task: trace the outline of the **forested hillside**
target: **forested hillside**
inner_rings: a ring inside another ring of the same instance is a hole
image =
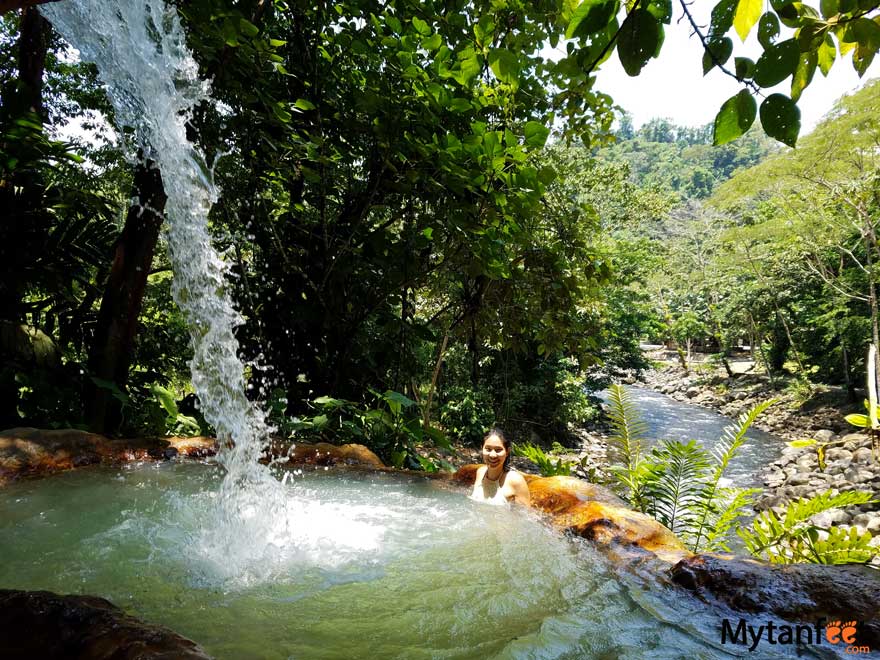
[[[877,310],[874,269],[878,258],[875,230],[880,202],[878,167],[880,84],[875,81],[851,96],[842,98],[829,116],[794,148],[771,149],[765,160],[747,169],[735,168],[733,177],[716,185],[713,193],[701,201],[696,194],[672,211],[663,223],[664,265],[652,280],[661,315],[668,315],[670,334],[683,344],[711,337],[720,358],[733,344],[749,343],[772,377],[795,373],[797,382],[789,385],[808,395],[812,381],[862,387],[868,342],[877,340]],[[664,180],[665,165],[639,175],[645,180]],[[676,171],[690,172],[686,165]],[[636,147],[623,149],[627,155]]]

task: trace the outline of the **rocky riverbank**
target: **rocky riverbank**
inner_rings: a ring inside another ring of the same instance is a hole
[[[817,431],[826,430],[837,435],[855,430],[844,419],[845,415],[854,412],[864,412],[860,403],[849,402],[844,391],[839,388],[820,388],[808,397],[790,388],[774,389],[765,375],[757,374],[740,374],[732,379],[717,371],[692,371],[686,376],[678,366],[665,366],[643,373],[641,383],[648,388],[668,395],[677,400],[709,408],[733,419],[760,403],[769,399],[776,399],[776,403],[757,419],[756,427],[788,440],[813,437]]]
[[[740,375],[733,379],[717,373],[693,373],[687,376],[677,367],[666,367],[646,373],[643,378],[644,385],[678,400],[709,408],[733,419],[763,401],[774,397],[778,401],[758,419],[755,426],[788,440],[814,439],[818,444],[807,447],[783,447],[777,460],[765,467],[761,474],[765,492],[756,500],[755,510],[759,512],[770,509],[782,515],[788,504],[799,498],[809,498],[824,492],[868,491],[880,500],[880,455],[872,449],[871,439],[847,423],[843,417],[851,412],[860,412],[858,405],[847,402],[844,392],[827,389],[802,402],[796,392],[773,390],[766,378],[760,375]],[[880,546],[880,502],[821,512],[811,519],[820,528],[854,525],[860,534],[870,531],[873,545]],[[821,466],[817,447],[821,447],[824,453]]]

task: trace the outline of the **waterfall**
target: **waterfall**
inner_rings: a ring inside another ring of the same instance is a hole
[[[221,446],[219,460],[226,469],[230,487],[250,482],[265,482],[268,472],[257,462],[270,430],[262,410],[246,398],[244,370],[233,329],[244,321],[231,303],[227,287],[228,266],[213,247],[207,225],[207,215],[217,196],[212,173],[200,152],[186,139],[186,124],[194,106],[208,99],[208,84],[198,78],[198,66],[187,47],[177,12],[162,0],[67,0],[42,6],[41,10],[60,34],[80,52],[83,59],[95,63],[114,108],[118,126],[134,128],[136,144],[160,169],[167,197],[168,240],[173,271],[173,297],[188,321],[194,355],[191,363],[192,379],[206,420],[215,427]]]

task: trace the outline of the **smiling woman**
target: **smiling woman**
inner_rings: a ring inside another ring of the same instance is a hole
[[[495,505],[502,505],[512,502],[525,505],[530,503],[529,487],[522,475],[515,471],[510,470],[510,458],[512,454],[511,442],[499,428],[492,428],[483,439],[482,453],[485,464],[478,469],[471,498],[475,500]]]

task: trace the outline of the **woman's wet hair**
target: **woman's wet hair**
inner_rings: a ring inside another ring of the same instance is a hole
[[[503,467],[504,472],[510,470],[510,464],[513,451],[512,443],[505,435],[502,429],[497,427],[493,427],[484,435],[481,447],[490,437],[495,436],[501,441],[507,452]]]

